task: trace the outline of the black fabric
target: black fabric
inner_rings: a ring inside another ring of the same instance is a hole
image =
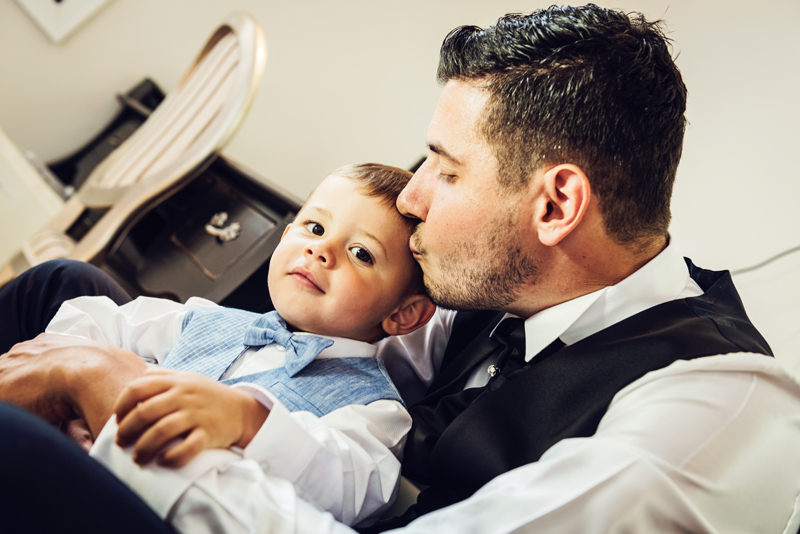
[[[500,372],[502,383],[492,378],[488,388],[459,391],[471,371],[494,349],[488,334],[502,317],[503,313],[481,314],[482,325],[471,322],[468,330],[455,323],[452,336],[462,349],[461,353],[448,355],[449,366],[444,368],[424,399],[410,409],[413,421],[404,455],[403,474],[413,480],[429,486],[420,494],[416,505],[400,520],[380,525],[381,529],[396,528],[421,515],[464,499],[493,478],[512,469],[538,460],[545,451],[560,440],[593,435],[613,396],[624,387],[653,370],[664,368],[675,361],[742,351],[772,355],[770,347],[749,321],[728,272],[703,271],[686,260],[691,275],[704,291],[702,296],[669,302],[647,310],[567,347],[558,342],[511,374]],[[454,368],[464,364],[468,370]]]
[[[71,532],[132,534],[151,533],[174,533],[173,529],[165,523],[132,491],[79,447],[37,417],[10,405],[0,403],[0,510],[0,531],[6,534]]]
[[[0,533],[100,532],[129,533],[173,533],[173,529],[165,523],[132,491],[73,442],[35,416],[7,404],[0,404]],[[33,338],[43,331],[63,301],[79,296],[107,296],[120,305],[131,299],[117,283],[101,270],[86,263],[64,260],[55,260],[32,268],[5,286],[0,292],[0,355],[18,342]]]
[[[492,377],[486,387],[492,391],[504,386],[506,382],[515,378],[520,372],[524,372],[530,365],[540,363],[553,354],[561,350],[565,345],[558,337],[549,345],[535,355],[535,360],[529,363],[525,361],[525,352],[524,321],[520,319],[505,320],[500,324],[501,328],[506,322],[515,321],[519,321],[509,336],[518,348],[500,356],[496,365],[498,367],[496,375]]]
[[[510,318],[501,322],[496,329],[492,337],[503,347],[494,366],[494,372],[499,373],[491,378],[493,379],[508,375],[520,367],[524,363],[525,351],[525,341],[524,320],[519,318]]]
[[[497,340],[489,336],[505,314],[494,311],[488,312],[461,312],[457,314],[453,327],[453,332],[464,332],[470,334],[462,336],[451,336],[443,358],[442,366],[428,390],[427,396],[417,404],[428,404],[425,399],[429,399],[432,391],[434,395],[442,395],[461,391],[475,368],[501,348]]]
[[[524,320],[516,318],[511,318],[499,323],[504,314],[493,312],[492,316],[485,316],[489,323],[482,333],[483,339],[469,345],[466,357],[454,361],[448,369],[455,372],[440,374],[434,382],[434,386],[438,383],[435,393],[426,397],[410,410],[417,426],[416,435],[421,438],[411,453],[415,455],[430,455],[440,435],[464,410],[482,396],[487,389],[493,389],[505,381],[505,376],[524,364],[525,347],[524,328]],[[491,378],[487,386],[476,388],[464,388],[476,365],[484,363],[488,358],[496,358],[497,375]],[[410,468],[403,474],[425,484],[429,471],[429,466],[412,457],[406,463]],[[470,328],[465,322],[454,326],[456,328]],[[494,330],[493,336],[488,335]]]
[[[453,331],[472,332],[474,336],[461,336],[457,338],[451,337],[446,348],[441,367],[443,369],[468,367],[462,363],[453,365],[453,360],[458,357],[463,358],[465,354],[475,353],[474,349],[466,350],[467,346],[474,342],[474,339],[488,339],[492,330],[502,318],[504,314],[500,314],[496,311],[473,311],[459,312],[454,319]],[[440,374],[437,374],[434,384],[440,384],[444,377]],[[432,385],[428,390],[439,389],[441,387]],[[480,363],[481,359],[475,362]]]
[[[80,296],[107,296],[118,304],[123,304],[131,300],[130,296],[106,273],[87,263],[68,260],[53,260],[30,269],[4,286],[0,292],[0,354],[4,354],[15,344],[35,337],[44,330],[57,311],[62,302]]]

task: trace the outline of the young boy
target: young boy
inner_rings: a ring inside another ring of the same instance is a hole
[[[119,308],[107,298],[79,298],[64,304],[46,331],[100,339],[136,352],[143,360],[160,366],[130,384],[117,400],[118,444],[125,446],[135,442],[134,459],[142,464],[157,456],[161,465],[182,466],[206,447],[244,447],[243,455],[259,462],[269,473],[290,480],[303,497],[350,525],[378,517],[390,502],[399,477],[399,454],[411,421],[375,354],[375,342],[388,335],[406,334],[425,324],[435,311],[422,286],[421,272],[407,246],[413,223],[398,213],[394,202],[412,174],[383,164],[346,165],[330,174],[311,194],[272,255],[268,279],[270,294],[276,311],[263,315],[221,307],[194,297],[184,305],[160,299],[140,298]],[[186,439],[163,452],[165,444],[179,436]],[[231,388],[206,378],[236,385]],[[176,373],[163,368],[197,372]]]

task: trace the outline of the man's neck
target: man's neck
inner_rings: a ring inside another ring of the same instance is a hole
[[[619,283],[640,269],[665,249],[668,243],[668,236],[651,239],[647,243],[635,245],[621,245],[614,243],[606,243],[602,246],[585,247],[582,251],[566,247],[553,251],[550,263],[551,268],[541,273],[520,292],[521,296],[504,311],[526,318],[545,309]]]

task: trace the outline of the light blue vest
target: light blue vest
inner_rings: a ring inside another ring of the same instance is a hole
[[[283,367],[220,381],[227,384],[243,382],[255,384],[269,390],[291,411],[307,411],[319,416],[348,405],[365,405],[378,400],[387,399],[402,402],[401,397],[389,379],[382,362],[374,358],[343,357],[315,359],[291,378]],[[243,341],[246,329],[261,316],[255,313],[231,308],[217,307],[199,307],[189,311],[183,321],[181,334],[162,364],[164,368],[197,372],[218,382],[225,372],[247,348]]]

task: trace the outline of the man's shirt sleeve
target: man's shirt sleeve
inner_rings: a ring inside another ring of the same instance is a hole
[[[797,532],[800,494],[800,423],[800,385],[798,375],[773,358],[750,354],[730,354],[678,362],[650,373],[617,393],[594,436],[562,440],[552,447],[536,462],[517,468],[492,480],[469,499],[424,516],[403,529],[402,533],[447,533],[476,532],[495,534],[525,531],[541,533],[672,532],[716,533],[731,532]]]

